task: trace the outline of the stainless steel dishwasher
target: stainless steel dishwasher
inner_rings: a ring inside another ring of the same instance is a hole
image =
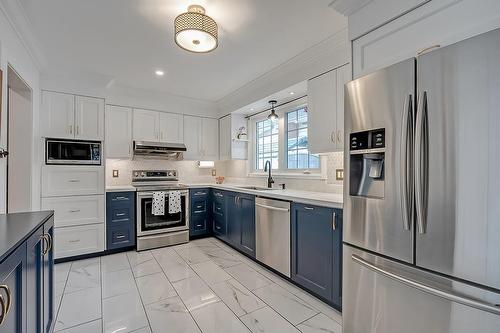
[[[275,200],[264,198],[256,198],[255,204],[256,208],[256,258],[260,261],[286,276],[291,278],[290,239],[290,229],[291,225],[290,218],[290,202]]]

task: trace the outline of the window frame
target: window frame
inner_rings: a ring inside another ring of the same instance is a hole
[[[287,160],[288,156],[287,147],[287,113],[299,110],[299,109],[308,107],[306,97],[284,106],[276,108],[276,112],[279,116],[278,131],[278,169],[272,169],[272,174],[286,178],[303,178],[326,179],[326,160],[320,154],[319,168],[311,169],[288,169],[288,164]],[[266,119],[269,113],[265,112],[250,119],[249,124],[251,136],[249,138],[249,143],[252,148],[248,150],[249,170],[248,177],[263,177],[268,175],[261,169],[257,169],[257,122],[261,121]]]

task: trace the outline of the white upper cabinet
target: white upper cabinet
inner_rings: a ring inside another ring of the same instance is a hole
[[[99,98],[93,98],[53,92],[43,91],[42,98],[42,122],[42,132],[44,137],[75,139],[96,140],[101,141],[104,137],[104,100]]]
[[[417,56],[420,51],[438,45],[442,47],[491,30],[500,26],[500,0],[482,0],[479,5],[478,0],[441,0],[439,1],[429,1],[417,8],[381,26],[377,29],[354,40],[352,46],[353,73],[356,78],[406,59]],[[380,11],[384,10],[380,4]],[[385,23],[380,21],[378,25]],[[373,6],[377,5],[373,1]]]
[[[337,91],[336,95],[337,97],[336,101],[337,103],[336,122],[337,130],[336,145],[337,151],[343,151],[344,147],[345,134],[344,131],[344,98],[345,84],[351,81],[352,77],[352,69],[350,65],[346,65],[337,69],[337,82],[336,87]]]
[[[165,113],[161,112],[159,114],[159,129],[160,141],[164,142],[173,143],[183,143],[184,138],[183,133],[184,128],[183,123],[184,120],[182,114]]]
[[[184,116],[184,143],[186,146],[187,151],[184,154],[184,158],[188,160],[196,160],[201,158],[202,154],[202,148],[201,144],[202,136],[202,118],[198,117],[190,116]]]
[[[337,130],[336,115],[337,99],[336,92],[337,76],[336,71],[331,71],[327,73],[312,79],[308,81],[308,128],[309,150],[313,153],[321,153],[332,152],[337,149],[336,140],[336,128]]]
[[[75,138],[87,140],[104,140],[104,99],[79,96],[75,96],[75,101],[76,106],[75,115]]]
[[[42,110],[43,114],[41,118],[43,122],[42,125],[42,132],[44,137],[62,138],[66,138],[70,139],[74,138],[74,128],[75,106],[75,96],[67,94],[53,92],[43,91],[42,96]]]
[[[344,84],[350,80],[350,65],[345,65],[308,81],[308,112],[309,130],[308,134],[309,140],[309,150],[313,153],[325,153],[339,151],[343,151],[344,145],[344,133],[343,129],[344,115]]]
[[[247,138],[243,139],[237,139],[239,128],[244,127],[248,132],[248,122],[244,115],[232,114],[219,119],[219,154],[220,160],[239,160],[248,158],[248,142]]]
[[[219,128],[218,119],[202,118],[202,159],[207,160],[214,161],[219,159]]]
[[[106,108],[106,140],[105,138],[106,155],[108,158],[129,159],[132,157],[132,109],[127,107],[113,106],[108,105]]]
[[[159,112],[155,111],[146,110],[134,109],[133,114],[133,139],[136,141],[160,141],[159,126],[160,121]]]
[[[216,119],[205,118],[193,116],[184,116],[184,143],[186,146],[187,150],[184,154],[184,158],[188,160],[218,160],[219,143],[218,139],[219,135],[219,128],[218,120]]]

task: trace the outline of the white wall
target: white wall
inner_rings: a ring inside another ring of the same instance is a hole
[[[347,29],[345,29],[314,46],[306,50],[278,67],[259,77],[218,101],[219,115],[221,117],[268,96],[303,81],[323,73],[334,68],[339,67],[349,62],[351,56],[350,52],[351,48],[347,34]],[[272,56],[272,49],[269,54]]]
[[[9,63],[15,70],[31,88],[33,92],[33,120],[32,135],[26,137],[27,140],[32,140],[34,148],[38,146],[39,140],[39,132],[40,88],[39,82],[40,78],[40,73],[32,49],[28,48],[25,39],[21,40],[22,30],[15,29],[12,22],[13,17],[7,14],[12,2],[11,0],[2,0],[0,3],[0,67],[4,74],[4,78],[2,86],[2,108],[0,136],[0,146],[5,147],[7,142],[7,86],[7,70]],[[40,172],[38,152],[35,148],[32,155],[33,163],[31,164],[33,209],[36,210],[40,208]],[[0,213],[5,212],[6,206],[6,159],[0,159]]]

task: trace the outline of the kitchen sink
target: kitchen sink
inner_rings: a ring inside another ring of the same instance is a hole
[[[243,189],[256,190],[260,191],[275,190],[272,188],[262,187],[252,186],[239,186],[237,187]]]

